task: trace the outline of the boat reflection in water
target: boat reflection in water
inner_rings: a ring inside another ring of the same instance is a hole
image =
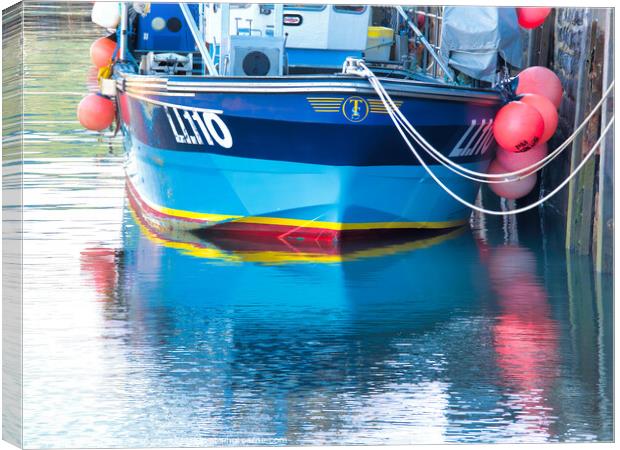
[[[204,445],[362,443],[401,443],[481,442],[558,440],[558,432],[553,425],[561,409],[578,405],[563,404],[557,396],[560,373],[560,330],[552,314],[544,286],[537,281],[535,261],[524,247],[488,247],[465,228],[413,238],[385,239],[377,243],[349,242],[336,249],[302,241],[250,242],[219,236],[170,235],[147,227],[132,208],[126,208],[122,251],[88,250],[83,253],[83,268],[92,273],[102,300],[107,301],[106,320],[125,320],[130,331],[127,339],[132,366],[141,368],[148,383],[149,420],[158,424],[153,439],[163,445],[175,432],[177,445]]]

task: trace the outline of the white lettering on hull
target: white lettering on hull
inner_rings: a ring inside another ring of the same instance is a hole
[[[489,148],[494,138],[493,135],[493,119],[483,119],[479,125],[476,119],[473,119],[469,127],[454,147],[448,157],[455,157],[481,155],[485,153]]]
[[[195,145],[204,145],[205,141],[208,146],[218,145],[227,149],[233,147],[233,141],[232,136],[226,124],[218,114],[210,111],[206,111],[200,112],[196,110],[191,111],[169,106],[163,106],[173,134],[177,143],[181,143]]]

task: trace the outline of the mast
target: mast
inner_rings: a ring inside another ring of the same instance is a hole
[[[281,3],[276,3],[274,6],[274,18],[275,22],[274,27],[274,36],[279,37],[283,36],[283,9],[284,5]]]
[[[128,14],[128,7],[125,2],[121,2],[120,5],[121,12],[120,25],[120,32],[119,53],[119,57],[120,61],[126,61],[127,45],[127,36]]]

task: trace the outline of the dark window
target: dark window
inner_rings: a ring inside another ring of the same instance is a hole
[[[321,11],[321,10],[325,9],[325,5],[313,4],[285,4],[284,7],[285,10],[296,10],[317,11]]]
[[[363,5],[334,5],[333,7],[336,12],[345,13],[361,14],[361,13],[365,12],[367,6]]]
[[[171,17],[173,18],[168,19],[167,24],[166,24],[169,31],[173,32],[177,32],[182,28],[182,24],[180,20],[175,17]]]

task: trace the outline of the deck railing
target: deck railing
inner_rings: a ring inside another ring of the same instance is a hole
[[[417,19],[419,17],[418,23],[422,23],[421,31],[426,39],[438,55],[440,50],[441,40],[442,15],[443,7],[430,6],[432,7],[422,7],[414,11]],[[425,73],[434,77],[442,77],[444,74],[442,69],[431,56],[429,51],[422,44],[422,56],[421,67]]]
[[[415,64],[419,70],[425,74],[434,78],[447,78],[453,81],[453,73],[439,55],[439,51],[441,44],[441,32],[443,17],[442,18],[443,7],[431,6],[426,7],[410,7],[405,10],[400,7],[396,7],[401,15],[401,20],[406,15],[408,19],[408,25],[414,33],[414,37],[415,49],[414,50]]]

